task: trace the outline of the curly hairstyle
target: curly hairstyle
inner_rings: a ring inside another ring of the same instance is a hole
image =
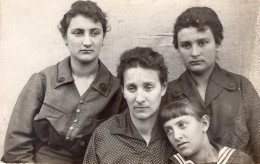
[[[179,48],[178,43],[178,33],[184,28],[192,27],[196,27],[199,31],[204,31],[209,28],[212,32],[214,37],[215,43],[219,46],[224,38],[223,33],[223,27],[215,11],[210,8],[206,7],[192,7],[183,12],[177,19],[173,30],[173,44],[176,49],[178,49]]]
[[[120,58],[120,62],[117,68],[117,76],[120,81],[120,83],[123,87],[124,81],[124,80],[123,76],[126,70],[130,68],[142,67],[143,68],[150,69],[154,70],[158,72],[159,79],[161,84],[163,84],[167,83],[168,79],[168,73],[167,68],[165,64],[163,56],[157,52],[153,51],[151,48],[145,47],[137,47],[126,51],[122,53]]]
[[[106,13],[105,13],[98,7],[96,3],[88,0],[89,1],[78,1],[74,2],[71,6],[71,9],[64,15],[62,20],[60,22],[59,27],[58,25],[59,31],[60,31],[63,38],[66,38],[67,31],[70,23],[73,17],[78,16],[76,15],[81,15],[91,19],[95,21],[93,22],[100,22],[102,25],[103,33],[105,38],[106,33],[110,30],[110,26],[108,24],[107,17]]]

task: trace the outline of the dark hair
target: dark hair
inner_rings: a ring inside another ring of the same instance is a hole
[[[158,73],[159,79],[161,84],[167,83],[168,79],[168,73],[167,68],[165,64],[163,56],[157,52],[153,51],[151,48],[145,47],[137,47],[126,51],[122,54],[120,58],[120,62],[117,68],[117,76],[119,79],[122,86],[123,86],[124,82],[123,76],[125,71],[130,68],[135,68],[139,66],[143,68],[151,69],[157,71]]]
[[[214,38],[215,41],[217,45],[220,45],[224,37],[223,34],[223,27],[217,15],[211,8],[205,7],[192,7],[183,12],[177,19],[173,30],[174,35],[173,38],[173,43],[175,48],[178,49],[178,34],[183,28],[187,28],[191,26],[197,28],[199,32],[200,31],[204,31],[209,27],[213,34]]]
[[[72,19],[74,17],[78,15],[81,15],[91,19],[95,21],[93,22],[99,22],[102,24],[103,32],[104,35],[102,36],[105,36],[106,32],[109,31],[110,27],[108,25],[107,21],[107,17],[105,13],[98,7],[96,3],[88,0],[89,1],[79,1],[75,2],[71,5],[71,9],[64,15],[62,20],[60,22],[59,29],[63,38],[67,38],[66,37],[67,30]]]
[[[159,118],[161,125],[162,125],[171,119],[186,115],[190,115],[195,117],[198,121],[199,120],[205,115],[208,115],[206,114],[206,110],[197,100],[193,99],[183,98],[182,99],[175,101],[174,101],[167,105],[163,107],[160,113]]]

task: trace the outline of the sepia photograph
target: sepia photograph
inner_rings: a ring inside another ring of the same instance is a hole
[[[106,163],[113,164],[154,163],[159,164],[224,163],[241,164],[260,163],[260,12],[260,0],[254,0],[87,0],[0,0],[0,120],[2,125],[0,129],[0,163],[82,163],[89,164]]]

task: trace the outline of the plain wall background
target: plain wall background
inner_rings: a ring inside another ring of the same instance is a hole
[[[166,61],[169,68],[169,79],[172,80],[178,77],[184,70],[183,66],[178,53],[174,48],[172,44],[172,30],[175,20],[179,14],[189,7],[196,6],[207,6],[216,11],[224,27],[224,38],[219,56],[218,63],[224,68],[230,71],[243,75],[251,80],[251,81],[260,94],[260,13],[260,1],[256,0],[153,0],[93,0],[108,14],[111,31],[107,33],[102,51],[100,55],[101,59],[114,75],[120,54],[125,50],[137,46],[148,46],[164,55]],[[0,0],[0,111],[0,149],[0,157],[3,153],[3,145],[6,131],[10,116],[16,100],[24,85],[32,74],[40,71],[46,67],[55,64],[64,58],[69,55],[57,27],[59,22],[74,0]]]

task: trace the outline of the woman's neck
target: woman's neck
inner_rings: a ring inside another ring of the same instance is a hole
[[[152,131],[154,127],[154,126],[156,123],[157,122],[158,114],[155,114],[155,115],[145,120],[141,120],[134,117],[130,117],[132,118],[131,119],[135,127],[139,133],[143,138],[146,142],[147,146],[149,143],[152,135]],[[131,116],[131,114],[129,115]]]
[[[72,71],[73,76],[80,78],[84,78],[88,77],[93,76],[97,73],[99,67],[98,62],[98,60],[95,60],[91,62],[87,63],[82,63],[72,58],[71,59],[71,63],[70,61],[71,65]]]
[[[192,77],[194,80],[199,93],[204,103],[205,100],[206,92],[208,85],[210,77],[213,71],[214,65],[212,68],[207,71],[203,73],[197,74],[190,71],[189,72]]]

